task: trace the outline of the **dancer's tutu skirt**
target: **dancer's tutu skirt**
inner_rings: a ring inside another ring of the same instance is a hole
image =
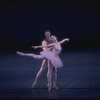
[[[50,60],[53,66],[58,68],[63,67],[63,65],[62,61],[58,55],[56,55],[51,51],[41,51],[40,54],[47,59]]]

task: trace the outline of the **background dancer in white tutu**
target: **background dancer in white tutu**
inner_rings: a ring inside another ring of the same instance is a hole
[[[62,47],[61,49],[61,44],[65,42],[65,41],[69,41],[69,38],[63,39],[63,40],[59,42],[57,40],[57,36],[56,38],[53,34],[51,37],[51,39],[53,43],[50,44],[45,46],[34,46],[32,47],[36,49],[37,48],[43,48],[52,47],[52,51],[43,51],[39,53],[42,55],[38,55],[31,53],[33,54],[27,53],[17,52],[17,54],[23,56],[27,56],[32,57],[38,59],[46,59],[50,60],[53,66],[50,66],[49,65],[48,71],[49,75],[48,80],[48,89],[50,92],[51,88],[51,84],[52,86],[51,81],[51,76],[53,69],[53,67],[54,67],[56,71],[55,72],[55,76],[54,74],[55,80],[53,82],[53,87],[57,88],[56,84],[57,76],[57,68],[59,68],[63,66],[63,64],[60,58],[59,59],[59,54],[60,54]]]

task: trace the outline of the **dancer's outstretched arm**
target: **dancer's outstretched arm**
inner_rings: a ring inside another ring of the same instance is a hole
[[[65,42],[65,41],[69,41],[69,38],[66,38],[61,41],[58,42],[61,44]]]
[[[34,49],[39,48],[45,48],[54,46],[54,44],[53,43],[48,45],[42,46],[43,45],[39,46],[32,46],[32,48],[36,48]]]

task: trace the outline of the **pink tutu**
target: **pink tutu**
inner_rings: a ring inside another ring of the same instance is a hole
[[[51,51],[43,51],[39,53],[41,54],[41,55],[47,59],[50,60],[53,66],[59,68],[63,66],[63,64],[61,60],[58,55],[56,55]]]

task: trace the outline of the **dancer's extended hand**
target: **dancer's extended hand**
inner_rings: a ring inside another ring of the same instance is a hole
[[[37,49],[39,47],[35,46],[32,46],[32,48]]]
[[[65,38],[67,39],[65,40],[69,42],[69,38]]]

